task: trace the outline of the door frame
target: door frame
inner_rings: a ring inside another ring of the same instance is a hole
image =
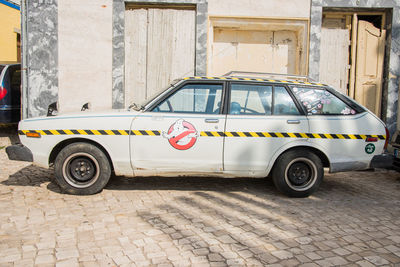
[[[350,67],[348,74],[347,94],[350,98],[355,99],[355,93],[357,58],[357,51],[358,29],[359,16],[381,16],[381,21],[380,30],[382,31],[387,28],[387,18],[388,16],[387,11],[381,9],[375,10],[372,7],[369,11],[355,9],[348,12],[349,9],[338,9],[332,10],[327,7],[327,10],[323,10],[322,15],[321,28],[322,26],[322,22],[324,18],[332,18],[345,19],[345,28],[349,30],[350,34],[350,41],[348,63]],[[379,104],[380,106],[380,111],[378,115],[382,117],[383,112],[382,111],[386,78],[386,70],[388,67],[387,56],[388,39],[390,38],[388,34],[386,34],[385,39],[385,53],[383,59],[381,89],[382,96]]]
[[[309,48],[310,49],[309,43],[310,21],[308,18],[295,18],[287,17],[289,18],[271,17],[258,17],[236,16],[209,16],[208,23],[208,29],[207,36],[208,34],[207,55],[207,72],[210,76],[212,69],[212,55],[214,39],[214,28],[226,28],[242,30],[285,30],[297,32],[298,42],[301,43],[300,52],[300,57],[296,63],[298,70],[298,75],[302,75],[306,76],[308,73]]]

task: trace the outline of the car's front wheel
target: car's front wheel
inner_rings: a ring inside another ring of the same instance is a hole
[[[291,150],[281,155],[277,160],[272,172],[273,181],[278,190],[291,197],[307,197],[317,190],[323,179],[324,170],[321,160],[318,156],[310,151],[304,150]]]
[[[56,181],[63,190],[70,194],[83,195],[88,195],[97,193],[101,191],[109,181],[111,174],[111,168],[109,160],[102,150],[92,144],[84,143],[74,143],[63,148],[57,156],[54,163]]]

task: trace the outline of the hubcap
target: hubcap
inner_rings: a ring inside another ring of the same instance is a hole
[[[312,187],[315,183],[317,179],[317,168],[313,161],[307,158],[298,158],[291,161],[287,166],[285,172],[285,179],[288,186],[292,189],[298,191],[303,191],[307,190]]]
[[[98,179],[100,174],[99,171],[99,165],[96,159],[91,155],[87,153],[82,152],[78,153],[71,154],[64,162],[63,167],[63,175],[67,183],[74,187],[79,188],[86,188],[94,184]]]
[[[302,162],[298,162],[291,165],[288,172],[288,177],[290,181],[291,182],[295,185],[300,186],[308,181],[311,177],[310,178],[311,171],[308,165]]]
[[[95,169],[92,162],[88,159],[83,157],[79,157],[71,161],[70,166],[70,172],[72,176],[72,178],[80,182],[85,182],[93,178]]]

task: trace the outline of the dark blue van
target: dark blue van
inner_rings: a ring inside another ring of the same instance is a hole
[[[6,124],[15,123],[20,121],[21,113],[21,64],[8,64],[6,65],[0,65],[0,124]]]

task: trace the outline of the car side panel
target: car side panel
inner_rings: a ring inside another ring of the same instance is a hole
[[[19,127],[19,131],[34,130],[42,134],[40,138],[30,138],[23,134],[19,136],[22,144],[26,146],[32,151],[34,164],[44,167],[49,167],[49,158],[52,150],[61,142],[70,139],[76,138],[93,141],[101,145],[108,153],[112,161],[116,175],[120,175],[133,176],[133,171],[130,163],[129,144],[129,127],[134,116],[129,114],[118,116],[105,116],[95,117],[91,116],[85,117],[75,117],[59,118],[55,117],[49,118],[41,118],[25,120],[20,122]],[[117,132],[111,130],[122,130]],[[47,135],[45,131],[49,131]]]
[[[254,172],[262,172],[266,173],[273,156],[279,149],[287,144],[295,141],[302,142],[307,142],[306,136],[295,137],[295,133],[306,133],[310,130],[306,116],[300,115],[264,116],[234,115],[228,115],[226,125],[226,136],[224,139],[224,170],[231,173],[248,171],[250,176]],[[299,124],[291,124],[290,121],[295,121]]]
[[[330,164],[330,171],[332,172],[365,169],[369,167],[370,162],[373,156],[381,154],[386,140],[380,139],[376,142],[366,142],[365,135],[378,135],[385,136],[385,129],[383,123],[374,116],[368,112],[355,115],[344,116],[326,116],[322,115],[316,116],[309,116],[310,132],[318,134],[330,134],[329,138],[319,136],[309,140],[312,144],[323,148],[329,158]],[[376,149],[371,153],[367,153],[366,148],[369,143]],[[337,134],[336,138],[331,134]]]

